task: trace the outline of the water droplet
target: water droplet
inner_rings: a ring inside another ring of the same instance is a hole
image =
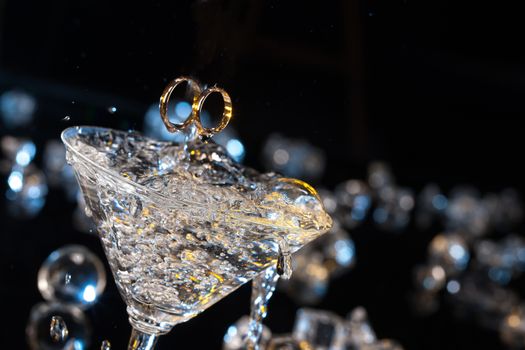
[[[98,257],[83,246],[75,245],[69,245],[52,252],[43,264],[38,273],[38,288],[44,298],[49,301],[58,301],[66,303],[72,303],[80,307],[88,306],[94,303],[105,288],[106,282],[106,276],[103,264]]]
[[[276,269],[281,278],[286,279],[290,279],[293,270],[292,268],[291,253],[288,244],[285,239],[280,239],[279,242],[279,256],[278,256]]]
[[[107,110],[110,114],[114,114],[117,110],[118,109],[114,106],[111,106],[107,108]]]
[[[41,302],[34,306],[31,310],[28,323],[26,330],[28,343],[30,349],[37,349],[56,350],[60,349],[79,350],[90,349],[91,327],[89,320],[79,308],[71,305]],[[58,342],[54,340],[50,330],[50,322],[53,316],[60,316],[67,326],[68,334],[67,339]]]
[[[69,334],[68,329],[66,324],[61,316],[52,316],[50,324],[50,335],[53,341],[57,342],[61,341],[61,342],[66,340]]]
[[[101,344],[100,350],[111,350],[111,345],[109,341],[107,340],[103,340]]]
[[[61,120],[66,121],[68,121],[72,118],[68,115],[67,115]]]

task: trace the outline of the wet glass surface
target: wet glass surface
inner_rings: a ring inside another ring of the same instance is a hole
[[[304,153],[273,152],[270,158],[263,151],[270,135],[277,133],[299,146],[304,139],[316,149],[312,177],[314,185],[331,189],[349,179],[365,179],[368,162],[382,158],[390,164],[399,184],[419,193],[429,182],[436,182],[445,194],[455,185],[468,183],[487,193],[514,186],[523,194],[523,170],[519,163],[525,140],[520,122],[525,111],[522,100],[524,55],[519,49],[523,24],[516,3],[479,4],[448,1],[336,1],[332,2],[272,1],[150,1],[137,3],[120,1],[66,1],[0,0],[0,135],[3,145],[0,154],[0,296],[7,320],[0,329],[4,348],[28,349],[26,329],[32,307],[44,301],[37,287],[38,269],[52,251],[68,244],[83,244],[104,262],[109,279],[105,290],[93,306],[83,311],[92,326],[91,347],[96,350],[106,338],[114,349],[125,348],[130,331],[125,308],[110,274],[101,244],[82,212],[71,172],[59,161],[61,149],[53,150],[48,141],[58,141],[60,132],[71,125],[92,125],[149,132],[146,116],[169,80],[183,74],[192,75],[205,84],[222,86],[232,95],[234,115],[225,144],[247,164],[261,170],[272,161],[284,169]],[[350,230],[358,261],[353,269],[332,280],[326,296],[318,306],[343,315],[360,304],[366,307],[375,330],[384,337],[395,339],[407,349],[503,349],[498,332],[455,317],[452,307],[445,302],[433,316],[421,317],[411,311],[412,269],[426,260],[428,246],[441,228],[434,223],[422,230],[402,219],[402,231],[396,235],[377,228],[370,213],[363,223]],[[250,289],[246,285],[194,319],[176,327],[170,335],[159,340],[159,349],[178,348],[219,349],[227,327],[249,312]],[[266,324],[277,334],[292,331],[297,304],[279,290],[272,299]],[[522,277],[511,281],[511,287],[523,298],[525,285]],[[173,107],[174,113],[185,114],[184,103]],[[458,289],[453,279],[445,288]],[[522,225],[513,230],[519,235],[524,233]],[[374,219],[388,218],[383,210]],[[507,278],[498,269],[498,280]],[[210,119],[217,118],[210,105]],[[304,171],[296,166],[288,171]]]

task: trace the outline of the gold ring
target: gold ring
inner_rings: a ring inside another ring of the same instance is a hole
[[[202,90],[198,82],[191,78],[182,76],[172,81],[167,85],[162,94],[160,98],[159,108],[161,117],[168,131],[174,133],[172,132],[180,131],[186,128],[194,119],[199,119],[196,116],[194,107],[199,99]],[[192,108],[192,112],[188,118],[184,122],[179,124],[173,123],[169,120],[168,113],[168,105],[170,97],[174,89],[182,82],[187,82],[187,83],[191,90],[193,95]]]
[[[194,103],[192,107],[192,113],[195,117],[194,120],[199,134],[200,134],[206,137],[210,137],[215,134],[223,130],[228,124],[232,116],[233,111],[231,98],[227,92],[221,88],[217,87],[210,87],[205,90],[200,96],[197,103]],[[223,99],[224,105],[224,110],[221,119],[219,123],[216,127],[212,128],[207,128],[203,127],[200,117],[200,114],[205,101],[209,95],[216,92],[220,93]]]

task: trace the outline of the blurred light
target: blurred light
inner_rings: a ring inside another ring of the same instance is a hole
[[[374,210],[373,217],[375,222],[380,224],[386,222],[388,215],[387,211],[385,209],[381,208],[377,208]]]
[[[21,91],[12,90],[6,92],[0,96],[0,110],[2,119],[7,127],[20,127],[25,126],[31,122],[37,105],[35,99],[30,95]]]
[[[8,184],[11,190],[15,192],[19,192],[22,190],[23,186],[23,174],[19,171],[13,171],[8,178]]]
[[[466,253],[465,248],[458,244],[452,244],[449,249],[450,254],[454,259],[459,260],[459,261],[464,260]]]
[[[279,165],[285,165],[289,160],[289,155],[287,151],[283,149],[277,149],[274,154],[273,157],[274,162]]]
[[[435,195],[432,199],[432,205],[433,205],[435,209],[440,211],[446,209],[448,202],[447,198],[442,194],[437,194],[439,195]]]
[[[489,278],[493,281],[502,285],[505,285],[509,283],[512,277],[512,273],[511,270],[504,268],[493,267],[489,269],[488,274]]]
[[[447,284],[446,289],[447,287],[447,291],[451,294],[454,294],[458,293],[460,289],[460,285],[458,281],[454,280],[450,280]]]
[[[175,114],[181,119],[185,119],[190,116],[192,111],[192,107],[188,102],[184,101],[179,101],[175,106]]]
[[[90,303],[94,301],[96,299],[97,295],[95,288],[93,285],[87,285],[84,290],[83,294],[83,298],[86,302]]]
[[[226,149],[227,151],[234,160],[239,161],[244,157],[245,150],[243,144],[238,140],[236,139],[232,139],[228,141],[226,145]]]
[[[335,244],[336,256],[336,260],[338,264],[345,266],[351,265],[354,259],[355,252],[355,248],[354,243],[350,240],[338,240]]]
[[[75,338],[73,345],[74,343],[73,347],[74,345],[74,350],[83,350],[85,349],[84,342],[82,340],[76,339]]]
[[[26,141],[17,152],[15,159],[15,161],[18,165],[23,166],[27,166],[33,159],[36,153],[36,148],[34,143],[30,141]]]

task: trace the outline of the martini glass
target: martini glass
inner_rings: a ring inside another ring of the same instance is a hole
[[[331,221],[314,189],[300,180],[284,178],[272,173],[262,174],[238,164],[229,158],[223,148],[211,141],[197,140],[187,145],[153,140],[136,133],[96,127],[71,127],[62,132],[62,139],[66,146],[68,162],[73,168],[86,203],[86,213],[94,219],[110,266],[119,291],[126,304],[130,322],[133,329],[128,349],[153,349],[159,336],[170,331],[173,326],[192,318],[268,268],[277,265],[280,255],[280,242],[284,242],[292,253],[329,229]]]

